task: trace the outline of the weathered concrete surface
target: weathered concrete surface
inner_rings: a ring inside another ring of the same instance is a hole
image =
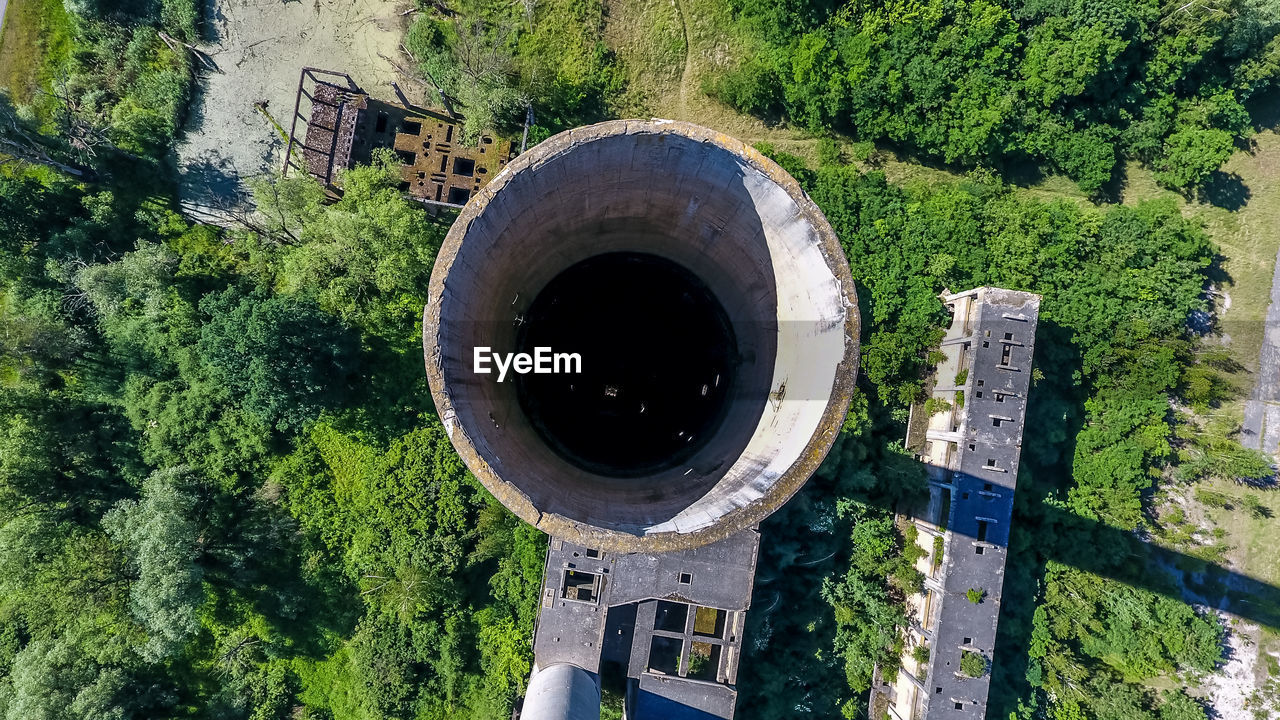
[[[1280,253],[1278,253],[1276,266],[1266,319],[1258,374],[1255,387],[1246,405],[1241,441],[1244,446],[1263,451],[1275,455],[1280,449]]]
[[[967,370],[962,384],[966,402],[947,417],[953,433],[930,432],[931,451],[947,443],[945,489],[950,499],[940,574],[926,577],[929,615],[921,620],[933,636],[924,687],[918,696],[925,706],[923,718],[981,720],[987,715],[990,672],[974,679],[959,672],[964,651],[979,653],[989,661],[994,655],[1005,568],[1030,383],[1040,299],[1037,295],[988,287],[944,298],[956,311],[942,349],[957,360],[939,371],[938,386],[953,385],[956,370]],[[981,590],[984,596],[979,604],[966,598],[969,589]],[[928,459],[937,464],[937,452]]]
[[[686,122],[628,120],[604,123],[559,134],[516,159],[472,200],[451,229],[435,265],[424,315],[424,353],[434,398],[453,443],[473,473],[511,510],[549,534],[599,549],[660,551],[707,544],[761,521],[794,494],[823,459],[842,425],[856,373],[859,322],[852,280],[839,241],[816,206],[781,168],[738,140]],[[473,347],[485,345],[502,354],[515,350],[517,320],[549,280],[575,263],[605,252],[645,252],[670,259],[696,274],[721,302],[735,330],[742,362],[728,418],[702,449],[684,465],[640,479],[597,476],[570,465],[545,446],[519,407],[514,384],[471,372]]]

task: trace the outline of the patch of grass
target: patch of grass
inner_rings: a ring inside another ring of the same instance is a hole
[[[1215,494],[1244,500],[1232,503],[1230,508],[1201,506],[1202,511],[1222,537],[1212,545],[1194,554],[1211,562],[1226,564],[1241,576],[1240,585],[1228,593],[1232,607],[1238,606],[1273,622],[1261,622],[1261,636],[1257,638],[1260,655],[1264,656],[1269,651],[1280,651],[1280,564],[1274,561],[1275,548],[1280,542],[1280,524],[1275,519],[1280,510],[1280,490],[1246,490],[1243,486],[1227,480],[1209,479],[1199,482],[1197,498],[1202,494],[1200,488]]]
[[[783,126],[771,126],[754,117],[744,115],[704,94],[703,81],[765,50],[764,42],[741,29],[733,20],[730,5],[720,0],[607,0],[605,42],[617,56],[627,76],[628,88],[618,103],[619,115],[659,117],[693,122],[722,131],[749,144],[765,141],[773,143],[778,151],[798,155],[815,168],[819,163],[817,139]]]
[[[1249,699],[1249,707],[1253,709],[1253,715],[1256,720],[1271,720],[1276,717],[1280,717],[1280,669],[1275,668],[1275,657],[1265,656],[1268,675],[1268,679],[1257,688]]]
[[[41,111],[41,90],[49,88],[58,70],[69,59],[72,47],[72,21],[60,0],[10,0],[5,16],[3,29],[0,33],[0,84],[8,90],[15,104],[22,105],[34,104]]]
[[[1231,496],[1224,493],[1201,487],[1195,489],[1195,499],[1199,502],[1209,507],[1224,509],[1234,509],[1235,505]]]
[[[912,650],[912,657],[918,664],[923,665],[929,661],[930,655],[930,651],[928,647],[924,645],[917,645]]]
[[[715,608],[705,607],[697,607],[695,613],[694,631],[699,634],[711,636],[715,633],[717,625],[718,612]]]
[[[608,4],[605,37],[621,63],[628,87],[618,102],[618,112],[623,115],[653,115],[678,89],[686,58],[686,43],[683,18],[677,0],[639,0],[632,2],[612,2]]]
[[[1272,127],[1254,135],[1251,152],[1236,152],[1222,169],[1224,183],[1237,186],[1233,196],[1226,197],[1204,197],[1188,200],[1157,186],[1151,173],[1134,166],[1128,168],[1122,200],[1128,205],[1157,196],[1176,198],[1184,213],[1201,219],[1223,256],[1220,290],[1226,294],[1218,300],[1221,339],[1210,338],[1224,343],[1244,370],[1230,375],[1243,397],[1220,410],[1240,416],[1243,400],[1251,389],[1258,366],[1275,263],[1280,246],[1280,235],[1273,230],[1280,225],[1280,136]]]
[[[943,398],[929,397],[924,404],[924,412],[929,416],[948,411],[952,409],[952,405]]]

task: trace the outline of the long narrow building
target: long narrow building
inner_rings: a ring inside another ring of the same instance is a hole
[[[908,601],[914,619],[903,664],[895,684],[879,683],[870,700],[898,720],[980,720],[987,715],[991,663],[993,659],[1028,396],[1040,299],[1036,294],[984,287],[942,297],[954,316],[940,347],[944,359],[938,364],[930,401],[915,408],[907,444],[927,466],[931,490],[927,505],[912,512],[921,547],[928,553],[917,566],[925,575],[924,591]],[[914,649],[928,648],[927,658]]]

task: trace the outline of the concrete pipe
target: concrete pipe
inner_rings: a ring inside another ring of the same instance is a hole
[[[566,663],[558,663],[535,671],[532,675],[525,695],[520,715],[521,720],[599,720],[601,713],[601,691],[596,677],[582,668]]]

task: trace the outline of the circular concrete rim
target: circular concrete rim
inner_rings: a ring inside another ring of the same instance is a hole
[[[828,454],[843,425],[855,385],[859,353],[860,319],[853,279],[839,239],[817,206],[785,170],[750,146],[730,136],[689,122],[656,119],[648,120],[614,120],[561,132],[518,156],[469,200],[452,225],[435,260],[423,316],[423,343],[426,371],[434,403],[453,445],[470,471],[499,501],[519,517],[552,536],[604,551],[658,552],[692,548],[722,540],[765,519],[796,494]],[[689,533],[665,532],[637,535],[587,524],[562,515],[541,512],[515,484],[497,475],[479,453],[471,439],[455,421],[457,414],[445,385],[440,349],[433,328],[438,328],[445,282],[472,222],[483,213],[489,202],[517,172],[536,167],[583,144],[615,135],[672,134],[717,146],[763,174],[786,191],[820,239],[820,252],[841,286],[846,302],[845,355],[838,365],[831,395],[817,429],[799,457],[761,499],[728,512],[712,525]]]

